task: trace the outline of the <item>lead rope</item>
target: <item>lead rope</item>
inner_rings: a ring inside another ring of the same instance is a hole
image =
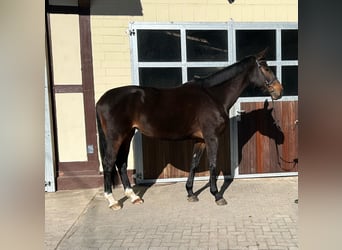
[[[298,163],[298,158],[293,159],[292,161],[288,161],[284,159],[283,158],[280,154],[279,151],[278,145],[275,139],[274,141],[275,143],[277,156],[278,160],[278,164],[279,168],[283,170],[284,171],[290,171],[296,167]],[[271,97],[272,101],[272,104],[275,121],[275,124],[279,130],[281,128],[279,124],[279,120],[276,118],[278,118],[276,113],[275,104],[274,106],[274,101]],[[288,164],[293,163],[293,165],[290,169],[286,169],[281,167],[281,163],[280,160]]]

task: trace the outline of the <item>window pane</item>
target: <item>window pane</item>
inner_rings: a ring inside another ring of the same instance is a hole
[[[228,61],[228,45],[227,30],[186,30],[187,55],[187,61]]]
[[[158,87],[162,88],[173,87],[177,86],[182,84],[182,75],[181,68],[139,68],[139,74],[140,84],[141,86]]]
[[[181,53],[180,30],[137,30],[138,52],[138,58],[140,62],[162,62],[169,61],[167,62],[181,61]]]
[[[282,49],[281,47],[282,53],[282,60],[298,60],[298,30],[282,30]]]
[[[198,67],[194,68],[188,68],[187,72],[188,74],[188,80],[191,80],[195,78],[195,76],[198,77],[202,77],[200,78],[206,77],[213,73],[222,69],[224,68],[222,67]]]
[[[276,34],[275,30],[236,30],[236,54],[237,60],[240,60],[247,56],[256,54],[264,49],[268,46],[268,51],[266,55],[266,60],[276,60]]]
[[[265,92],[259,88],[251,87],[247,87],[244,92],[243,92],[241,96],[244,97],[252,97],[265,96],[269,96],[269,95],[267,91]],[[273,73],[276,73],[276,66],[270,66],[269,68],[271,69]]]
[[[283,84],[284,90],[284,95],[298,95],[298,66],[283,66],[282,69],[282,79],[281,83]]]

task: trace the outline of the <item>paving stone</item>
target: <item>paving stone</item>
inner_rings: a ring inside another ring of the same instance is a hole
[[[249,250],[260,249],[282,249],[293,250],[298,249],[298,205],[293,203],[298,197],[298,177],[292,177],[281,178],[239,179],[233,181],[224,194],[228,202],[228,206],[217,206],[207,187],[199,195],[200,202],[190,203],[186,200],[186,192],[183,183],[156,185],[148,188],[144,186],[133,187],[144,194],[145,203],[140,205],[133,205],[124,196],[122,188],[117,188],[112,192],[117,199],[123,199],[123,208],[119,211],[114,211],[108,208],[101,189],[91,190],[65,191],[46,194],[46,216],[45,249],[132,249],[231,249],[245,249]],[[208,183],[199,181],[195,183],[195,190],[199,190]],[[218,181],[218,187],[222,185],[223,181]]]

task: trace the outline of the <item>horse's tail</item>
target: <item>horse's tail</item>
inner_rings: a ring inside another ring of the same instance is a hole
[[[100,152],[101,162],[102,163],[104,159],[107,145],[106,144],[105,135],[103,131],[101,121],[99,117],[98,111],[96,111],[96,115],[97,125],[98,132],[99,148]]]

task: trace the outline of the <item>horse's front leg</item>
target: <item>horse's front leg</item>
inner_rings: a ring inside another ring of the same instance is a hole
[[[218,138],[216,137],[211,137],[213,138],[209,138],[206,142],[207,146],[207,151],[209,163],[210,177],[209,181],[210,185],[210,190],[211,194],[215,197],[215,201],[217,205],[226,205],[227,201],[225,200],[220,192],[218,192],[217,183],[217,175],[216,170],[217,166],[216,165],[217,161],[218,145]]]
[[[191,202],[196,202],[198,201],[198,197],[193,192],[193,185],[195,174],[196,169],[198,166],[200,162],[201,157],[205,147],[205,143],[203,142],[196,142],[193,149],[193,152],[191,165],[188,178],[186,184],[186,189],[188,193],[188,201]]]

